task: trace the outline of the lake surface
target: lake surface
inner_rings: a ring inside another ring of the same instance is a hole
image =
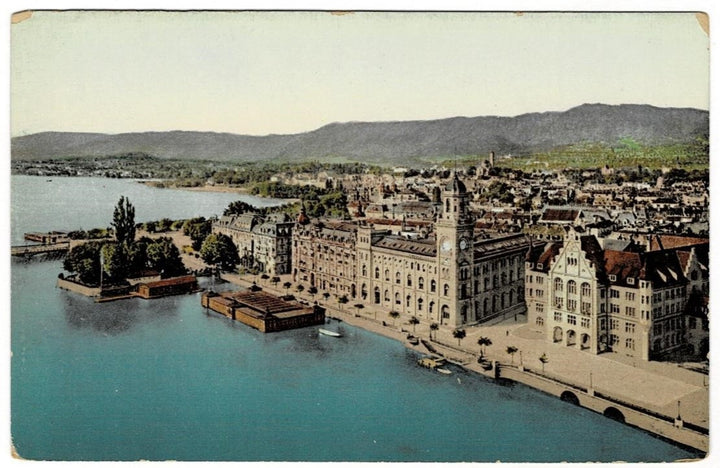
[[[522,386],[502,386],[456,368],[450,377],[416,366],[418,355],[392,340],[338,322],[328,325],[345,331],[342,340],[319,335],[314,327],[266,335],[201,308],[198,295],[94,304],[93,300],[55,288],[61,261],[11,261],[12,310],[11,427],[14,445],[22,458],[52,460],[403,461],[671,461],[694,454],[629,427]],[[53,179],[13,176],[13,244],[23,231],[83,228],[107,225],[118,197],[124,193],[135,206],[138,220],[218,215],[237,195],[152,189],[127,180],[97,179]]]

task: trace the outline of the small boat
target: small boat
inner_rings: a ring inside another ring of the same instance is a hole
[[[319,332],[320,334],[333,337],[342,337],[342,334],[340,333],[325,329],[321,328],[320,327]]]
[[[437,372],[447,375],[449,375],[453,373],[449,370],[444,368],[439,367],[435,369],[437,370]]]
[[[442,358],[429,357],[425,357],[417,361],[420,366],[432,369],[436,369],[445,364],[445,360]]]

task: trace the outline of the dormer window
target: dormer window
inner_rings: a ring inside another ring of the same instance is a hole
[[[628,278],[627,279],[627,284],[632,285],[636,284],[635,283],[635,279],[630,277]]]
[[[538,270],[542,270],[543,268],[543,264],[541,263],[537,263],[537,268]]]
[[[611,282],[615,282],[616,280],[616,275],[609,275],[609,279]]]

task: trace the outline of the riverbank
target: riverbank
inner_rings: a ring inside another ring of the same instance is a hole
[[[525,322],[525,316],[500,317],[489,323],[465,328],[468,336],[463,340],[454,339],[450,329],[430,330],[429,323],[422,321],[414,326],[399,319],[393,321],[382,308],[373,306],[355,308],[353,304],[340,305],[332,301],[324,301],[318,297],[293,291],[294,295],[311,303],[315,301],[327,308],[326,316],[339,318],[349,324],[399,341],[416,352],[430,354],[422,345],[413,346],[407,339],[408,334],[427,339],[447,360],[468,370],[491,378],[500,377],[519,382],[558,397],[561,393],[547,392],[544,382],[549,381],[572,390],[592,388],[593,398],[603,400],[606,405],[622,407],[623,415],[639,410],[651,423],[637,425],[637,416],[627,422],[680,444],[686,445],[707,453],[709,422],[709,392],[707,376],[667,362],[645,362],[609,353],[599,356],[555,345],[545,340],[540,329]],[[280,285],[292,278],[283,275],[274,287],[269,281],[261,282],[258,277],[224,274],[222,279],[246,287],[256,281],[258,285],[270,292],[284,294]],[[514,379],[512,372],[501,374],[483,369],[477,361],[482,351],[488,360],[496,362],[501,368],[522,369],[523,379]],[[682,423],[706,433],[702,434],[686,427],[673,428],[679,412]],[[483,349],[476,343],[480,337],[490,338],[492,344]],[[508,345],[518,348],[518,353],[506,353]],[[545,364],[538,360],[543,355],[549,358]],[[598,405],[583,406],[594,411]]]

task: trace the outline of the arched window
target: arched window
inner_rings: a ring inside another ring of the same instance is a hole
[[[401,303],[400,294],[401,293],[397,292],[395,294],[395,303],[398,305],[402,304]]]
[[[390,281],[390,274],[389,269],[386,269],[384,273],[385,281]]]
[[[442,318],[450,318],[448,305],[443,305],[441,309],[441,312]]]
[[[443,288],[443,292],[444,296],[448,296],[449,294],[449,286],[448,284],[444,284]]]
[[[410,295],[409,294],[406,298],[406,307],[409,308],[410,308],[411,304],[411,300],[412,300]]]
[[[362,267],[362,276],[367,276],[367,269],[366,265],[363,264]]]
[[[363,283],[361,289],[361,298],[364,300],[368,299],[367,298],[367,288],[366,284]]]
[[[430,283],[430,292],[436,292],[436,282],[433,278]]]
[[[431,314],[434,312],[434,306],[435,304],[432,300],[429,304],[428,309],[428,313]]]
[[[501,272],[501,284],[504,285],[507,283],[507,275],[504,271],[502,274]]]
[[[584,281],[581,285],[581,292],[582,296],[590,296],[591,292],[591,288],[589,283],[585,282]]]
[[[380,272],[379,267],[376,267],[375,269],[375,273],[374,275],[375,279],[379,279],[380,277]]]
[[[563,283],[561,279],[559,278],[555,278],[554,283],[554,291],[557,292],[562,292],[563,290]]]
[[[401,276],[400,272],[397,272],[395,276],[396,285],[401,283]]]
[[[384,292],[384,300],[387,301],[385,302],[390,301],[390,295],[389,290],[386,289]]]
[[[423,277],[419,277],[418,280],[418,288],[420,289],[424,289],[424,279]]]
[[[412,278],[411,274],[408,274],[407,277],[407,286],[410,287],[412,286]]]
[[[423,309],[423,300],[422,298],[418,298],[417,303],[418,311],[422,311]]]
[[[568,294],[576,294],[576,282],[573,280],[569,280],[567,286],[567,290]]]

